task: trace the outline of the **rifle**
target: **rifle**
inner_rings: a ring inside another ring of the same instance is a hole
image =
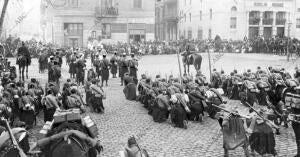
[[[228,113],[232,115],[247,119],[249,119],[249,117],[244,115],[238,114],[240,113],[230,111],[224,108],[218,106],[214,104],[211,105],[213,106]]]
[[[244,103],[249,107],[251,108],[249,109],[252,109],[265,123],[266,121],[266,125],[267,124],[275,129],[279,129],[279,126],[278,126],[271,121],[265,118],[256,110],[247,102]]]
[[[3,121],[5,122],[6,128],[8,132],[13,145],[14,145],[15,149],[16,147],[19,153],[19,156],[22,157],[27,157],[23,150],[21,149],[18,143],[13,134],[7,119],[2,118]]]

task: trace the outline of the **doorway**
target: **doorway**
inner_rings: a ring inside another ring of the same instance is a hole
[[[145,40],[145,30],[141,29],[139,30],[130,30],[129,33],[129,41],[132,42],[144,42]]]
[[[79,46],[79,39],[77,38],[69,38],[69,46],[74,48],[78,48]]]
[[[249,37],[248,35],[249,39],[255,39],[259,34],[259,27],[249,27]]]
[[[284,37],[285,31],[284,32],[285,28],[283,27],[277,27],[277,36],[282,37]]]
[[[268,39],[272,38],[272,27],[264,27],[263,33],[264,39]]]

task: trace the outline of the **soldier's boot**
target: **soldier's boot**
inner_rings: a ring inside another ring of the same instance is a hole
[[[296,139],[297,149],[297,155],[294,157],[300,157],[300,139]]]
[[[224,148],[224,157],[229,157],[229,151],[228,150]]]
[[[248,145],[246,144],[243,145],[244,152],[246,157],[250,157],[249,150],[248,149]]]

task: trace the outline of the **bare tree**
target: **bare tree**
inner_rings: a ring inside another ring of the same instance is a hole
[[[4,0],[4,2],[1,14],[0,19],[0,36],[2,33],[4,20],[6,12],[8,5],[9,0]]]

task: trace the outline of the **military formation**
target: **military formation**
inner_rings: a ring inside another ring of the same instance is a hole
[[[142,75],[137,87],[139,92],[138,101],[140,101],[149,112],[148,113],[152,116],[154,121],[160,123],[170,121],[174,127],[184,128],[188,129],[188,121],[197,121],[202,122],[206,114],[211,118],[218,120],[223,132],[224,144],[224,156],[228,156],[228,151],[233,150],[242,145],[245,152],[245,156],[249,156],[252,154],[257,153],[263,156],[269,154],[277,157],[277,152],[275,149],[275,134],[280,134],[280,128],[288,127],[290,123],[295,133],[298,150],[296,157],[300,156],[300,140],[299,136],[300,116],[300,85],[299,87],[300,72],[297,67],[294,77],[283,69],[269,67],[265,70],[258,67],[256,72],[251,72],[250,69],[241,74],[235,70],[227,76],[222,69],[219,73],[216,69],[213,70],[212,77],[210,81],[199,71],[195,77],[191,76],[185,74],[182,78],[175,78],[171,76],[162,77],[158,75],[153,79],[146,75]],[[236,107],[224,100],[225,97],[229,98],[228,102],[235,101],[239,101],[243,109]],[[248,151],[250,145],[251,153]]]
[[[15,66],[10,65],[7,59],[1,56],[0,69],[0,104],[1,108],[0,117],[0,130],[1,134],[0,138],[2,142],[0,144],[0,156],[7,157],[22,156],[20,157],[33,156],[77,156],[92,156],[96,157],[103,149],[98,136],[98,129],[93,120],[84,114],[89,107],[98,112],[104,112],[104,108],[101,104],[105,94],[99,84],[99,80],[95,79],[90,80],[91,84],[86,89],[90,94],[87,101],[83,101],[83,96],[78,87],[76,81],[69,79],[64,83],[62,88],[60,88],[61,66],[63,64],[58,52],[48,58],[48,82],[43,86],[35,77],[25,82],[22,77],[18,80]],[[40,133],[45,135],[37,141],[33,142],[28,142],[37,135],[32,135],[27,131],[34,128],[40,118],[44,118],[44,125]],[[24,44],[18,51],[17,64],[19,57],[26,56],[28,52]],[[87,106],[86,102],[92,102],[93,106]]]

